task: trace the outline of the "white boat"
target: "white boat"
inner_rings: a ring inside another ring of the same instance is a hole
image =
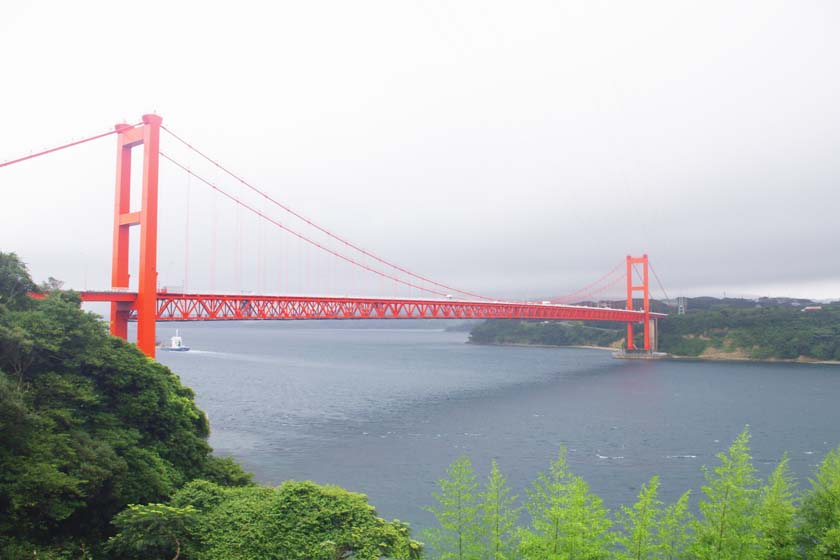
[[[169,346],[162,346],[160,350],[171,351],[179,351],[181,352],[190,350],[190,348],[183,345],[183,341],[179,334],[179,330],[176,330],[176,334],[171,337],[170,344]]]

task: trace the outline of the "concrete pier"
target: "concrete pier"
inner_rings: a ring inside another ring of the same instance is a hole
[[[662,352],[643,352],[645,351],[625,352],[623,351],[614,353],[612,357],[616,359],[641,360],[656,360],[669,358],[670,354]]]

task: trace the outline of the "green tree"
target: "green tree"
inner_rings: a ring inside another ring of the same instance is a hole
[[[182,548],[197,520],[197,510],[191,506],[181,508],[153,503],[146,505],[131,505],[116,516],[113,521],[119,532],[108,540],[108,550],[125,559],[136,558],[141,560],[171,556],[172,560],[177,560],[181,557]]]
[[[658,476],[654,476],[647,484],[643,484],[636,503],[630,508],[624,506],[618,517],[618,522],[624,530],[616,539],[622,550],[616,557],[623,560],[641,560],[651,558],[658,558],[661,547],[656,538],[656,532],[662,511],[662,503],[657,497],[659,482]]]
[[[204,481],[194,481],[175,494],[171,503],[175,508],[193,507],[197,513],[197,521],[190,533],[188,553],[191,560],[247,560],[259,558],[276,558],[286,560],[379,560],[383,557],[404,560],[419,558],[422,550],[420,543],[411,540],[407,525],[397,520],[388,522],[379,517],[364,495],[350,492],[334,486],[321,486],[311,482],[286,481],[277,489],[257,486],[226,488]]]
[[[759,558],[770,560],[792,560],[799,557],[796,541],[795,518],[797,509],[795,484],[789,466],[789,459],[786,452],[782,459],[771,475],[767,484],[761,490],[759,509],[761,534]]]
[[[660,559],[665,560],[675,560],[684,557],[685,551],[689,549],[692,543],[690,529],[693,524],[693,519],[688,507],[690,491],[686,491],[677,501],[664,509],[656,530],[656,538],[660,548]]]
[[[809,480],[811,487],[804,496],[800,513],[801,520],[800,539],[808,559],[819,560],[840,558],[840,446],[828,453],[815,472],[813,478]]]
[[[198,479],[190,482],[177,491],[168,504],[175,507],[182,507],[190,506],[201,512],[207,511],[218,505],[226,499],[228,495],[224,486],[202,479]]]
[[[494,459],[491,464],[491,470],[483,489],[479,494],[479,508],[481,544],[482,552],[481,558],[489,560],[512,560],[515,556],[515,547],[514,538],[516,524],[520,515],[521,508],[514,507],[516,496],[512,496],[505,476],[499,471],[497,463]]]
[[[25,295],[35,287],[17,256],[0,253],[0,420],[0,538],[30,544],[44,550],[75,541],[74,549],[90,548],[114,532],[110,520],[128,504],[166,501],[180,485],[200,475],[231,483],[241,483],[247,476],[228,461],[211,459],[206,415],[195,406],[193,391],[183,386],[171,371],[140,353],[134,346],[109,336],[105,323],[97,316],[80,310],[78,294],[54,290],[40,301]]]
[[[755,558],[757,554],[761,520],[757,514],[758,498],[757,480],[748,447],[749,431],[746,427],[734,441],[727,453],[721,453],[717,456],[721,463],[713,472],[704,468],[707,484],[702,490],[706,497],[699,505],[702,516],[695,524],[696,539],[693,548],[694,555],[701,560],[743,560]]]
[[[574,475],[568,470],[565,448],[561,448],[558,459],[552,463],[548,473],[540,473],[532,488],[527,491],[528,499],[526,506],[531,516],[531,526],[521,532],[520,556],[527,560],[560,560],[571,559],[592,560],[606,558],[615,538],[610,532],[611,522],[600,498],[590,493],[588,486],[582,478]]]
[[[232,457],[220,457],[210,456],[207,460],[200,476],[203,479],[213,482],[222,486],[246,486],[253,485],[253,474],[245,471]]]
[[[437,558],[444,560],[469,560],[479,558],[481,548],[479,542],[479,509],[476,492],[478,485],[470,460],[465,456],[461,456],[447,468],[447,477],[438,481],[440,491],[433,494],[439,505],[427,509],[437,518],[440,528],[427,530],[424,535]]]
[[[0,306],[4,306],[10,309],[24,309],[30,304],[29,292],[38,292],[38,288],[32,280],[25,264],[15,253],[6,253],[0,252]]]

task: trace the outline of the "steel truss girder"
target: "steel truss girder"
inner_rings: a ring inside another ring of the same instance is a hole
[[[245,294],[193,294],[158,292],[156,321],[228,321],[232,320],[391,319],[510,319],[643,322],[646,315],[644,311],[552,304],[380,298],[290,296],[265,296]],[[130,293],[82,292],[83,301],[110,301],[118,298],[125,303],[132,298]],[[136,306],[130,302],[129,318],[137,318]],[[660,317],[665,315],[648,313],[652,317]]]

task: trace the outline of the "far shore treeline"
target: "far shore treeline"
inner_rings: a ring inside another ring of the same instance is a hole
[[[747,429],[705,474],[707,482],[695,503],[688,493],[671,505],[660,502],[656,476],[642,486],[637,503],[610,513],[579,475],[570,472],[563,449],[521,499],[514,497],[495,462],[487,482],[479,486],[467,457],[458,458],[440,482],[440,492],[428,498],[440,526],[424,533],[425,545],[411,538],[410,528],[400,520],[383,520],[363,495],[334,486],[288,480],[277,487],[259,486],[233,459],[215,457],[207,442],[209,427],[206,415],[195,405],[194,395],[171,370],[142,354],[132,345],[110,336],[101,318],[81,310],[78,294],[61,290],[58,280],[36,285],[15,253],[0,253],[0,558],[5,559],[339,560],[430,559],[482,560],[629,559],[840,559],[840,449],[828,453],[803,491],[793,481],[784,456],[767,482],[757,479],[749,454]],[[43,300],[28,297],[38,291],[47,293]]]
[[[743,299],[689,298],[687,314],[677,316],[675,308],[654,301],[654,310],[669,313],[667,318],[660,320],[659,350],[676,356],[724,359],[840,361],[840,302],[825,304],[805,300],[782,298]],[[578,346],[623,347],[626,330],[624,323],[593,323],[502,320],[490,320],[473,327],[469,341],[478,344],[525,344],[553,346]],[[638,347],[642,344],[641,329],[636,328],[635,342]]]

